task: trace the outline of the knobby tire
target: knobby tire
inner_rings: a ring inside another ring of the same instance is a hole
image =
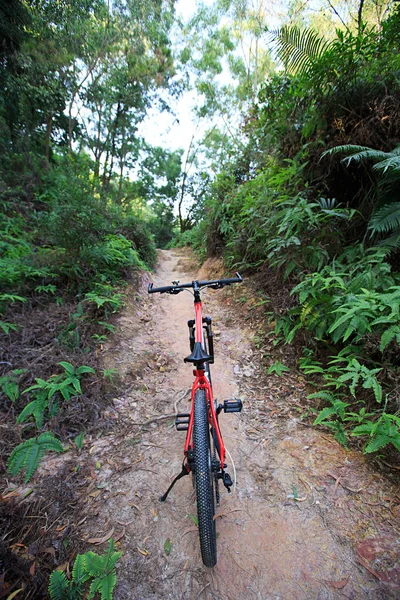
[[[217,562],[216,535],[216,526],[214,518],[215,511],[214,492],[214,475],[211,468],[211,459],[210,436],[207,411],[206,394],[204,390],[197,390],[195,396],[193,435],[195,475],[195,483],[197,502],[198,523],[201,551],[203,563],[208,567],[213,567]]]

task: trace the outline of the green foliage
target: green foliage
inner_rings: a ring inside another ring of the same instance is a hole
[[[374,401],[379,405],[382,401],[383,395],[382,386],[378,378],[382,373],[382,367],[370,368],[360,362],[353,354],[354,348],[349,347],[340,352],[338,356],[333,357],[326,367],[306,355],[300,362],[300,368],[307,374],[320,374],[324,381],[324,388],[308,396],[311,399],[318,399],[329,405],[320,410],[313,425],[322,425],[333,431],[337,440],[344,445],[348,445],[349,436],[368,437],[364,447],[364,453],[376,452],[392,444],[395,448],[400,449],[400,418],[387,412],[387,397],[383,410],[377,409],[367,411],[366,404],[369,397],[361,393],[361,389],[372,392]],[[355,401],[360,407],[357,412],[349,409]],[[349,394],[354,398],[352,403]]]
[[[86,373],[95,373],[94,369],[85,365],[76,368],[71,364],[62,360],[59,364],[63,367],[64,373],[51,376],[47,381],[40,378],[35,378],[36,383],[23,391],[22,394],[29,394],[34,397],[24,408],[19,415],[17,419],[17,423],[22,423],[33,417],[38,428],[42,428],[46,414],[51,417],[58,413],[60,401],[68,402],[73,397],[82,394],[80,378]]]
[[[0,327],[2,330],[6,335],[10,333],[10,331],[17,331],[18,329],[18,325],[11,323],[3,321],[0,321]]]
[[[290,372],[290,370],[287,366],[280,362],[275,362],[271,364],[267,370],[267,374],[275,374],[281,377],[284,372]]]
[[[353,162],[358,163],[365,159],[374,162],[372,169],[378,173],[379,177],[377,192],[380,206],[374,211],[369,221],[368,228],[372,237],[380,237],[380,244],[393,249],[400,247],[400,204],[398,200],[398,187],[400,183],[400,145],[390,152],[385,152],[362,146],[342,145],[333,148],[323,153],[321,157],[339,153],[349,154],[341,161],[348,166]]]
[[[374,422],[366,419],[364,423],[354,428],[351,433],[352,436],[369,436],[364,447],[364,453],[372,453],[382,449],[391,444],[400,452],[400,417],[383,412],[379,418]]]
[[[329,50],[330,43],[311,28],[307,29],[301,29],[295,25],[293,26],[285,25],[278,31],[272,33],[272,38],[276,44],[279,57],[287,70],[295,73],[299,71],[307,74],[311,69],[315,60],[320,58]]]
[[[123,296],[119,293],[116,290],[112,285],[101,283],[96,283],[94,286],[94,291],[86,293],[84,298],[87,303],[95,305],[97,309],[107,317],[111,313],[117,312],[123,305]]]
[[[55,571],[50,575],[49,590],[51,600],[80,600],[84,597],[90,599],[94,598],[99,593],[101,600],[112,600],[114,588],[116,584],[116,564],[123,552],[116,552],[113,540],[110,540],[105,554],[99,555],[91,551],[77,555],[72,571],[72,579],[69,581],[64,573],[59,571]]]
[[[13,450],[7,462],[7,467],[10,474],[15,475],[22,470],[26,472],[24,482],[28,482],[38,467],[46,451],[63,452],[63,447],[60,441],[50,432],[44,432],[36,438],[31,438],[20,444]]]
[[[76,446],[79,450],[82,449],[82,448],[84,444],[84,433],[82,432],[75,437],[74,442]]]
[[[19,397],[19,382],[20,376],[26,372],[26,369],[15,369],[0,378],[0,388],[3,393],[14,403]]]
[[[182,233],[177,233],[169,245],[171,247],[177,247],[182,248],[186,246],[191,247],[201,262],[207,259],[207,248],[205,236],[206,234],[206,222],[202,220],[202,222],[187,230]]]
[[[382,350],[397,334],[396,328],[399,319],[397,303],[399,295],[398,276],[391,274],[391,268],[386,260],[387,250],[380,248],[366,249],[361,245],[348,248],[330,264],[317,271],[304,275],[301,282],[292,289],[292,295],[296,295],[299,305],[289,311],[285,317],[277,320],[276,332],[283,331],[286,342],[290,343],[299,329],[303,328],[314,334],[317,339],[323,340],[330,337],[334,343],[352,341],[361,342],[369,332],[383,337]]]

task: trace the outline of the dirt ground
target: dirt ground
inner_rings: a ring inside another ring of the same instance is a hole
[[[300,422],[299,417],[307,391],[305,380],[296,373],[285,373],[282,377],[267,376],[254,340],[256,333],[247,323],[233,299],[241,294],[239,287],[203,294],[204,313],[213,316],[216,361],[212,368],[214,394],[218,400],[241,397],[245,406],[242,414],[221,415],[221,430],[237,471],[237,490],[229,495],[222,489],[217,518],[218,565],[211,570],[202,565],[196,523],[196,505],[190,476],[179,481],[164,504],[158,499],[181,468],[185,432],[175,432],[174,413],[188,411],[193,369],[182,360],[189,353],[187,321],[193,314],[190,294],[146,296],[144,280],[142,298],[133,298],[118,320],[118,332],[103,350],[104,367],[118,370],[125,393],[114,399],[105,416],[116,423],[113,434],[101,436],[90,444],[89,454],[96,477],[88,495],[87,509],[89,516],[82,525],[82,539],[112,535],[123,551],[118,570],[115,600],[213,599],[221,600],[392,599],[400,597],[399,491],[389,473],[378,473],[359,451],[347,451],[330,436]],[[161,251],[158,268],[153,277],[154,285],[218,276],[218,264],[206,263],[200,273],[184,250]]]

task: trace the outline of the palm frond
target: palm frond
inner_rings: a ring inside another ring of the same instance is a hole
[[[371,230],[372,234],[379,233],[388,233],[400,227],[400,202],[394,202],[396,203],[387,204],[374,212],[369,223],[368,228]]]
[[[392,173],[400,173],[400,154],[395,154],[392,152],[386,154],[386,158],[375,164],[373,167],[374,170],[378,170],[384,173],[388,171]]]
[[[341,160],[346,163],[346,167],[352,160],[358,162],[365,158],[369,158],[373,160],[383,160],[387,159],[387,153],[369,148],[364,146],[352,145],[343,145],[337,146],[326,151],[321,155],[321,159],[327,156],[343,153],[343,154],[348,154],[348,156]]]
[[[302,29],[297,26],[291,25],[284,25],[281,29],[271,32],[271,38],[276,43],[278,56],[282,61],[285,66],[286,70],[296,73],[306,73],[317,59],[319,58],[328,50],[331,43],[321,37],[316,31],[311,28]]]
[[[340,162],[344,162],[348,167],[351,161],[359,162],[364,159],[370,159],[376,163],[373,167],[373,169],[385,172],[389,170],[392,172],[400,172],[400,146],[389,152],[385,152],[368,147],[348,144],[337,146],[326,151],[321,155],[321,159],[327,156],[342,153],[349,154]]]
[[[398,250],[400,249],[400,229],[395,231],[394,231],[390,236],[380,241],[379,241],[377,245],[384,248],[389,251]]]

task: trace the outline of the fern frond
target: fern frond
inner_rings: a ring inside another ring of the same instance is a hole
[[[101,596],[101,600],[112,600],[113,596],[113,591],[115,587],[117,579],[115,571],[104,577],[101,582],[100,592]]]
[[[47,406],[46,400],[42,397],[32,401],[28,403],[17,417],[17,423],[22,423],[27,420],[31,416],[33,416],[39,429],[43,426],[44,418],[44,412]]]
[[[100,577],[104,572],[105,564],[104,557],[100,556],[93,552],[91,550],[85,554],[85,567],[88,574],[92,577]]]
[[[26,469],[25,482],[27,483],[38,467],[46,451],[64,452],[61,442],[50,432],[45,432],[37,438],[31,438],[20,444],[13,450],[7,462],[7,466],[8,470],[12,475],[16,475],[22,469]]]
[[[72,578],[74,582],[78,585],[84,583],[90,579],[90,574],[88,574],[86,564],[86,555],[78,554],[75,560],[72,572]]]
[[[389,445],[393,441],[392,438],[384,434],[378,434],[368,442],[364,448],[364,453],[371,453],[376,451]]]
[[[70,596],[68,592],[69,590],[69,583],[67,579],[65,574],[61,571],[55,571],[50,575],[49,586],[49,592],[51,600],[67,600]]]

